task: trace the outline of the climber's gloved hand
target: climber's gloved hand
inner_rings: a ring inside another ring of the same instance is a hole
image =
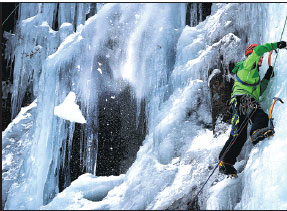
[[[264,77],[264,79],[270,80],[270,78],[274,77],[273,67],[271,66],[270,65]]]
[[[277,42],[277,46],[280,50],[281,49],[286,47],[286,42],[284,41],[279,41],[281,42]]]

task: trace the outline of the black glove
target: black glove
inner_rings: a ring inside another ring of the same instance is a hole
[[[270,65],[264,77],[264,79],[270,80],[271,77],[274,77],[273,67],[271,66]]]
[[[281,49],[286,47],[286,42],[284,41],[279,41],[281,42],[277,42],[277,46],[280,50]]]

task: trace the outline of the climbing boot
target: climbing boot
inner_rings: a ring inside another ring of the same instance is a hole
[[[219,168],[219,172],[226,175],[231,175],[235,177],[237,176],[237,171],[233,166],[233,165],[226,163],[225,163],[222,161],[220,161]]]
[[[275,132],[274,129],[272,129],[267,127],[265,128],[259,129],[254,131],[251,136],[251,139],[250,139],[253,145],[255,145],[260,141],[261,141],[266,138],[269,137],[273,136]]]

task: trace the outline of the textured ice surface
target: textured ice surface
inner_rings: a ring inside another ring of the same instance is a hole
[[[221,67],[228,69],[230,62],[234,63],[244,58],[244,48],[251,43],[259,43],[276,42],[280,40],[287,11],[287,5],[283,3],[257,4],[213,4],[212,13],[206,20],[193,27],[185,26],[185,4],[105,4],[100,11],[85,22],[75,24],[70,7],[61,4],[60,23],[59,32],[51,29],[51,16],[47,15],[51,8],[54,12],[53,4],[34,4],[19,7],[22,12],[20,16],[23,40],[17,41],[17,35],[11,35],[7,48],[10,53],[4,54],[14,60],[15,55],[14,109],[15,114],[25,91],[18,92],[19,86],[25,90],[33,69],[33,90],[38,99],[38,104],[29,138],[31,145],[24,156],[18,159],[24,160],[20,167],[24,175],[19,174],[9,183],[4,184],[4,193],[7,199],[6,209],[79,209],[166,209],[173,206],[177,209],[185,209],[187,203],[198,191],[218,162],[218,154],[228,137],[230,130],[229,126],[222,124],[225,132],[215,138],[210,130],[211,114],[208,81]],[[84,136],[91,154],[87,154],[87,166],[90,173],[94,172],[96,149],[91,147],[95,136],[92,128],[96,126],[98,93],[107,90],[119,92],[127,83],[131,85],[138,100],[145,98],[148,124],[148,133],[137,155],[137,159],[124,176],[102,178],[86,174],[80,177],[61,193],[58,193],[57,172],[62,159],[58,154],[62,141],[73,135],[74,125],[54,116],[54,107],[62,103],[71,90],[76,94],[81,106],[81,111],[87,122]],[[239,171],[239,177],[233,180],[227,179],[216,171],[199,196],[198,203],[201,209],[287,209],[287,190],[286,165],[287,161],[286,118],[286,105],[277,103],[273,112],[276,135],[254,146],[247,140],[235,166]],[[267,111],[274,95],[287,101],[287,71],[286,66],[287,50],[280,50],[274,67],[275,75],[262,98],[262,108]],[[3,159],[4,165],[11,166],[16,155],[6,144]],[[266,55],[259,75],[263,76],[268,66]],[[20,60],[23,49],[30,60]],[[281,38],[287,41],[287,29]],[[10,48],[19,42],[18,48]],[[12,132],[8,128],[4,133]],[[276,61],[273,55],[272,64]]]

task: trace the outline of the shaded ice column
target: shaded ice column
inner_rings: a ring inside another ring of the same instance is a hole
[[[159,103],[168,97],[167,89],[168,79],[173,68],[175,60],[175,49],[176,43],[185,21],[183,14],[186,9],[184,4],[144,4],[135,15],[136,19],[136,24],[128,36],[128,41],[126,45],[126,56],[120,70],[122,78],[130,83],[134,89],[135,95],[137,99],[137,110],[139,115],[141,100],[145,98],[147,103],[148,110],[156,112]],[[154,116],[154,113],[146,115],[150,115]]]
[[[107,44],[111,38],[110,34],[113,28],[110,23],[113,19],[113,14],[119,12],[117,4],[108,4],[102,7],[96,16],[92,17],[86,22],[85,27],[81,33],[81,37],[82,45],[80,46],[74,62],[73,67],[76,71],[72,76],[74,85],[72,86],[78,94],[82,112],[87,121],[87,124],[81,126],[80,145],[81,147],[80,152],[80,156],[85,168],[85,172],[96,174],[96,169],[98,141],[98,99],[101,93],[105,91],[107,84],[111,84],[112,80],[108,75],[110,70],[105,66],[109,66],[109,57],[115,57],[111,52],[107,52]],[[114,59],[118,60],[121,58],[117,57]]]
[[[20,108],[25,95],[29,92],[31,95],[32,100],[37,94],[38,85],[40,72],[41,72],[41,65],[44,59],[50,54],[56,51],[59,44],[59,40],[56,32],[51,29],[52,19],[53,21],[56,9],[56,4],[35,4],[21,3],[19,9],[19,16],[16,28],[15,35],[5,44],[12,47],[7,49],[6,48],[5,57],[13,63],[14,61],[13,78],[12,107],[12,119],[16,116]]]
[[[97,149],[97,110],[99,87],[98,83],[99,79],[98,71],[95,70],[95,58],[98,52],[101,52],[104,43],[107,38],[106,33],[108,31],[106,15],[113,11],[113,6],[108,6],[107,10],[97,16],[91,18],[85,25],[83,30],[69,36],[61,45],[56,53],[52,55],[46,60],[40,84],[43,85],[39,99],[42,103],[42,107],[39,106],[39,110],[44,112],[39,112],[37,119],[39,126],[35,131],[35,142],[38,141],[38,146],[34,148],[35,157],[42,156],[37,152],[39,146],[42,152],[47,151],[43,159],[32,165],[38,166],[30,177],[37,175],[38,182],[39,183],[31,185],[30,189],[36,189],[40,192],[35,200],[40,202],[36,205],[41,205],[41,199],[44,205],[50,201],[58,191],[59,162],[63,163],[64,157],[59,157],[59,150],[63,143],[69,138],[68,147],[68,153],[63,147],[64,155],[67,153],[69,158],[71,151],[71,145],[74,128],[74,124],[68,124],[52,115],[50,108],[60,103],[65,98],[69,91],[74,90],[78,97],[83,114],[87,120],[87,124],[82,125],[81,137],[83,152],[82,158],[87,172],[95,174],[95,170]],[[69,179],[69,172],[66,171],[65,179]],[[45,175],[40,178],[38,175]],[[55,81],[55,83],[45,81]],[[100,27],[100,33],[97,32]],[[45,144],[48,146],[46,149]]]
[[[188,3],[188,6],[190,9],[188,16],[189,14],[188,18],[190,16],[189,20],[186,20],[190,22],[190,26],[194,27],[195,26],[199,24],[199,23],[203,21],[203,14],[204,12],[207,13],[207,11],[203,11],[203,3]]]
[[[6,205],[6,209],[36,209],[43,205],[43,191],[49,169],[51,162],[56,162],[52,160],[53,146],[58,145],[57,140],[53,139],[51,131],[55,130],[57,122],[53,117],[53,112],[55,97],[54,91],[55,91],[56,78],[55,71],[46,71],[44,70],[41,79],[41,83],[45,88],[42,90],[43,94],[39,101],[39,106],[35,129],[34,137],[30,156],[28,157],[21,170],[23,171],[21,175],[19,184],[13,184],[10,190]],[[48,101],[44,99],[48,97]],[[57,128],[61,128],[60,124]]]
[[[89,4],[76,4],[38,3],[40,4],[30,3],[21,3],[19,9],[19,16],[16,29],[15,34],[9,36],[8,42],[6,44],[5,57],[10,63],[14,62],[13,79],[12,108],[12,118],[15,117],[20,109],[24,97],[28,92],[32,94],[31,99],[36,98],[38,94],[39,77],[42,71],[41,67],[44,60],[51,54],[55,53],[61,42],[71,33],[77,29],[80,25],[85,23],[86,15],[89,11]],[[59,30],[54,28],[57,22]]]
[[[19,15],[18,21],[21,22],[21,21],[34,16],[38,13],[39,5],[40,4],[30,3],[21,3],[19,6],[19,13],[18,17]]]
[[[77,76],[74,71],[78,70],[75,67],[77,55],[80,55],[79,51],[83,49],[87,49],[87,44],[83,48],[81,40],[80,32],[72,35],[62,43],[57,52],[45,60],[44,65],[38,64],[42,68],[39,84],[38,107],[36,120],[34,130],[33,142],[30,156],[25,161],[21,169],[21,174],[17,183],[13,184],[10,190],[6,205],[6,209],[37,209],[44,204],[48,203],[58,191],[58,182],[60,162],[60,149],[62,143],[66,141],[69,133],[69,149],[71,142],[74,128],[74,124],[70,124],[59,118],[54,116],[53,112],[55,105],[59,105],[73,87],[72,82],[78,81]],[[46,38],[53,43],[53,36]],[[90,58],[87,54],[82,57]],[[87,43],[92,41],[87,38]],[[84,64],[88,62],[80,60]],[[41,37],[46,35],[44,34],[38,36]]]

